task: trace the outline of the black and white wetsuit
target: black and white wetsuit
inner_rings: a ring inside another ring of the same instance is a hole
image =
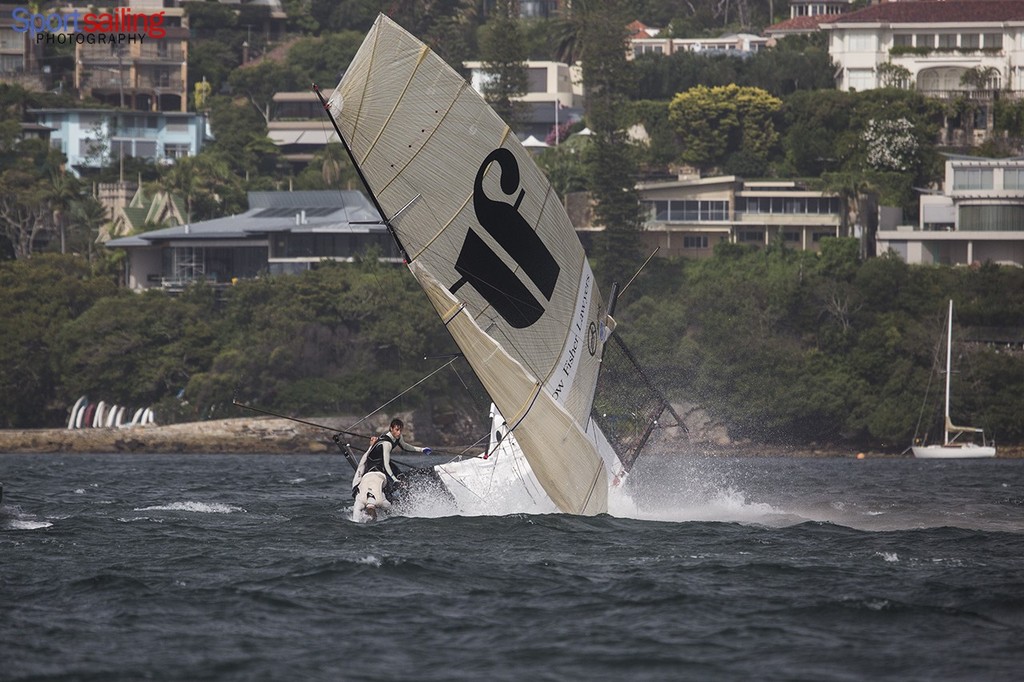
[[[370,471],[378,471],[387,475],[389,485],[397,479],[391,464],[391,454],[395,448],[411,452],[422,452],[424,448],[411,445],[405,442],[400,435],[398,439],[393,438],[390,431],[379,436],[377,442],[366,451],[360,460],[353,479],[353,489],[357,488],[363,475]]]

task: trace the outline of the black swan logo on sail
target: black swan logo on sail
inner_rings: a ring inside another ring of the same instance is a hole
[[[487,155],[478,170],[475,181],[473,197],[475,214],[480,225],[509,255],[545,297],[550,300],[560,272],[559,265],[536,232],[518,211],[527,190],[520,188],[520,167],[512,152],[504,148],[497,148]],[[469,229],[455,266],[461,277],[449,290],[454,293],[467,282],[514,328],[526,328],[538,321],[545,311],[544,306],[513,271],[474,230]],[[515,196],[515,203],[489,198],[483,189],[483,179],[491,163],[496,163],[500,169],[500,189],[510,197]]]

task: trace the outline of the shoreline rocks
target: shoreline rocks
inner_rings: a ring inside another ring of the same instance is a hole
[[[326,428],[320,428],[286,419],[269,417],[227,419],[164,425],[151,424],[122,428],[0,430],[0,453],[52,453],[255,454],[309,454],[337,452],[331,429],[342,429],[358,420],[350,417],[320,418],[310,420]],[[853,447],[812,444],[805,446],[775,446],[747,442],[739,443],[701,442],[680,440],[681,449],[664,441],[654,448],[654,455],[683,450],[696,456],[839,457],[859,458],[911,457],[899,451],[860,451]],[[999,458],[1024,458],[1024,446],[999,445]],[[368,434],[381,432],[388,427],[384,422],[360,425],[359,431]],[[368,442],[361,436],[347,436],[346,440],[358,453]],[[409,441],[419,443],[415,431],[409,429]],[[411,427],[411,414],[402,416]],[[456,433],[448,436],[459,439]]]

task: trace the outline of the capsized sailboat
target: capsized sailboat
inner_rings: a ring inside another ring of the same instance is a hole
[[[514,434],[494,404],[490,408],[490,431],[486,452],[481,456],[451,461],[435,466],[434,470],[455,499],[460,509],[471,510],[479,506],[485,508],[491,513],[549,513],[558,511],[535,476]]]
[[[604,349],[614,327],[578,238],[558,197],[509,127],[459,75],[424,44],[384,15],[378,17],[329,100],[320,96],[369,193],[416,279],[508,425],[539,484],[558,511],[589,516],[606,512],[608,488],[624,478],[631,463],[618,456],[591,415]]]
[[[953,300],[949,301],[946,347],[944,421],[944,438],[942,444],[914,445],[912,449],[915,458],[938,459],[965,458],[982,458],[995,457],[996,453],[995,445],[986,442],[983,428],[969,426],[957,426],[952,423],[950,412],[950,394],[952,362],[952,344]],[[961,437],[968,436],[975,433],[981,440],[981,444],[971,441],[960,441]]]

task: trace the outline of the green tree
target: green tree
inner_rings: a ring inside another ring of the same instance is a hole
[[[274,94],[281,91],[289,91],[295,88],[297,81],[290,66],[270,60],[236,69],[230,73],[229,81],[232,91],[247,98],[249,102],[262,117],[265,124],[270,122]]]
[[[59,238],[59,249],[61,253],[67,253],[67,233],[69,216],[73,203],[79,199],[82,190],[80,182],[71,174],[62,169],[51,171],[49,175],[49,189],[47,200],[50,206],[50,213],[49,220],[57,231]]]
[[[682,141],[683,149],[682,159],[703,169],[722,165],[731,154],[741,151],[760,159],[766,159],[776,146],[779,138],[773,120],[782,107],[782,102],[761,89],[730,86],[711,88],[700,86],[676,95],[669,107],[669,117]]]
[[[474,56],[474,35],[477,23],[477,3],[472,0],[395,0],[389,4],[388,13],[394,20],[433,49],[447,64],[458,65]]]
[[[515,0],[497,0],[488,21],[480,31],[480,53],[487,78],[482,87],[484,97],[501,118],[514,129],[523,118],[526,109],[519,99],[527,93],[526,52],[519,26],[518,12],[520,4]]]
[[[5,321],[0,327],[0,387],[0,425],[4,428],[38,428],[67,422],[66,408],[79,396],[71,397],[62,386],[61,353],[57,340],[64,326],[84,313],[99,299],[122,296],[111,278],[94,278],[85,259],[55,254],[39,254],[30,259],[0,262],[0,317]],[[90,338],[81,341],[94,349],[102,339]]]
[[[320,37],[303,38],[295,42],[289,50],[287,62],[292,81],[287,90],[308,89],[311,83],[317,83],[329,91],[337,85],[342,74],[361,44],[364,37],[362,33],[354,31],[341,31],[343,32],[325,34]]]
[[[594,202],[595,221],[604,228],[600,238],[597,259],[605,278],[624,283],[641,261],[638,252],[640,223],[639,204],[635,185],[637,173],[636,154],[629,144],[625,131],[628,124],[625,118],[627,94],[631,89],[626,51],[628,6],[620,0],[608,2],[581,2],[572,4],[572,19],[577,25],[583,68],[583,80],[587,98],[587,120],[592,131],[591,142],[585,153],[584,161]]]
[[[12,247],[14,258],[26,258],[32,255],[36,244],[36,240],[52,223],[52,188],[48,175],[31,165],[19,165],[0,172],[0,234],[8,240]],[[22,144],[19,148],[24,148],[28,145]]]
[[[895,64],[890,61],[878,65],[877,70],[882,87],[897,88],[901,88],[905,89],[913,86],[912,76],[911,72],[905,67]]]
[[[186,222],[209,219],[241,210],[244,199],[237,177],[231,172],[230,165],[226,158],[214,152],[204,152],[197,156],[178,159],[165,173],[161,178],[160,183],[163,189],[184,199],[186,206]]]
[[[267,136],[267,124],[255,109],[242,101],[221,96],[215,96],[210,99],[210,125],[215,141],[206,151],[215,151],[225,159],[235,173],[248,179],[252,176],[275,174],[280,156],[280,151]]]
[[[94,400],[103,399],[138,408],[151,406],[168,397],[176,395],[185,387],[193,374],[208,367],[218,350],[223,318],[216,312],[213,291],[200,285],[192,288],[178,298],[169,297],[160,291],[149,291],[139,296],[102,298],[81,315],[63,326],[57,341],[62,366],[63,388],[68,396],[89,395]]]

